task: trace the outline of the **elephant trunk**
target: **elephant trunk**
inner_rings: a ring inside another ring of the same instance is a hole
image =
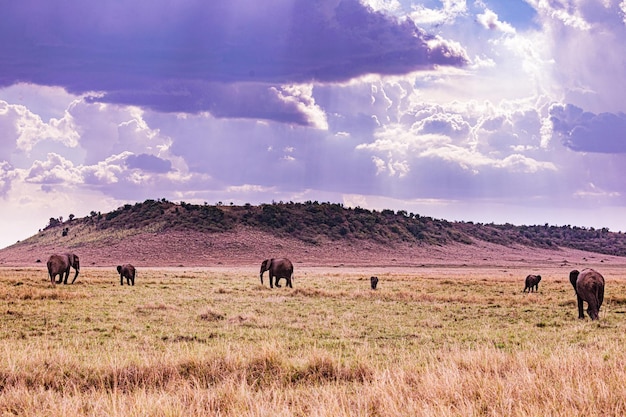
[[[260,273],[260,279],[262,285],[263,283],[263,276],[264,272],[263,269]]]
[[[79,274],[79,270],[80,268],[78,264],[76,264],[76,270],[75,275],[72,281],[72,285],[76,279],[77,278]]]

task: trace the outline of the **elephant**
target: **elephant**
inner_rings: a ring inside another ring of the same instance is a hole
[[[47,267],[50,279],[52,284],[67,283],[70,271],[70,267],[74,268],[76,272],[71,284],[74,283],[79,273],[80,265],[78,256],[72,253],[67,253],[62,255],[52,254],[47,262]],[[59,280],[55,282],[55,276],[59,274]]]
[[[128,285],[134,286],[136,271],[135,267],[129,263],[124,265],[117,265],[117,271],[120,275],[120,285],[123,285],[125,277]]]
[[[528,291],[529,292],[533,292],[533,288],[536,293],[538,290],[538,284],[541,280],[541,276],[539,275],[528,275],[525,280],[525,287],[523,291],[524,292]]]
[[[263,284],[263,275],[265,271],[269,271],[269,278],[270,288],[273,288],[273,282],[272,280],[275,276],[275,286],[280,287],[279,282],[278,284],[280,278],[285,278],[287,282],[286,286],[292,288],[293,264],[288,258],[279,258],[273,259],[267,259],[263,261],[260,270],[260,276],[261,284]]]
[[[571,283],[575,290],[577,296],[577,300],[579,319],[584,319],[583,306],[583,301],[588,302],[588,307],[587,312],[592,320],[598,320],[599,316],[599,311],[603,301],[604,295],[605,282],[603,276],[598,272],[593,269],[587,268],[579,272],[578,270],[571,270],[569,278]]]
[[[375,276],[371,276],[370,281],[371,285],[371,289],[374,290],[376,289],[379,279]]]

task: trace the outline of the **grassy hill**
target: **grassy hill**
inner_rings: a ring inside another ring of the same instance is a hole
[[[297,203],[276,203],[254,206],[247,204],[243,206],[175,203],[162,199],[125,205],[105,214],[92,212],[90,216],[66,220],[50,218],[50,223],[38,234],[20,243],[27,244],[56,240],[65,233],[74,236],[73,246],[82,246],[94,243],[113,242],[138,233],[188,233],[214,235],[242,229],[262,232],[275,237],[293,239],[312,246],[328,242],[370,242],[383,245],[401,243],[442,246],[452,244],[473,245],[480,241],[505,246],[521,245],[526,247],[548,249],[567,248],[618,256],[626,256],[626,234],[610,232],[607,228],[599,229],[570,226],[555,226],[545,225],[523,226],[473,223],[469,222],[452,222],[400,211],[385,210],[379,211],[360,208],[347,208],[340,204],[311,202]]]

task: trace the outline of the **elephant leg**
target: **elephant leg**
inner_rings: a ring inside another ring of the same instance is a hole
[[[597,320],[598,318],[598,313],[596,309],[590,305],[591,306],[588,306],[587,312],[589,316],[592,320]]]
[[[280,278],[277,275],[275,278],[275,287],[279,288],[282,286],[279,283]]]
[[[601,287],[598,292],[598,310],[600,309],[603,302],[604,294],[604,287]]]
[[[589,316],[592,320],[598,320],[599,317],[598,312],[599,314],[599,309],[598,304],[596,299],[593,299],[588,302],[588,307],[587,312]]]
[[[270,288],[273,288],[273,281],[274,279],[271,274],[269,277],[269,280]]]
[[[122,275],[120,275],[120,285],[123,286],[124,279]]]
[[[292,284],[292,280],[291,278],[287,278],[287,285],[289,288],[293,288]]]
[[[59,275],[59,279],[55,282],[58,284],[62,283],[63,281],[63,273],[60,273]]]
[[[583,306],[583,301],[578,295],[577,299],[578,305],[578,310],[579,314],[578,318],[580,319],[584,319]]]

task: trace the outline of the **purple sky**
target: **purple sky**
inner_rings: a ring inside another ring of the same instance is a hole
[[[496,223],[572,225],[626,230],[621,221],[626,217],[626,156],[626,0],[482,0],[472,1],[450,0],[266,0],[109,1],[105,2],[24,0],[5,4],[0,19],[0,153],[0,206],[2,210],[0,248],[32,235],[52,217],[82,216],[150,198],[201,203],[259,204],[274,201],[329,201],[372,209],[400,209],[438,218]]]

